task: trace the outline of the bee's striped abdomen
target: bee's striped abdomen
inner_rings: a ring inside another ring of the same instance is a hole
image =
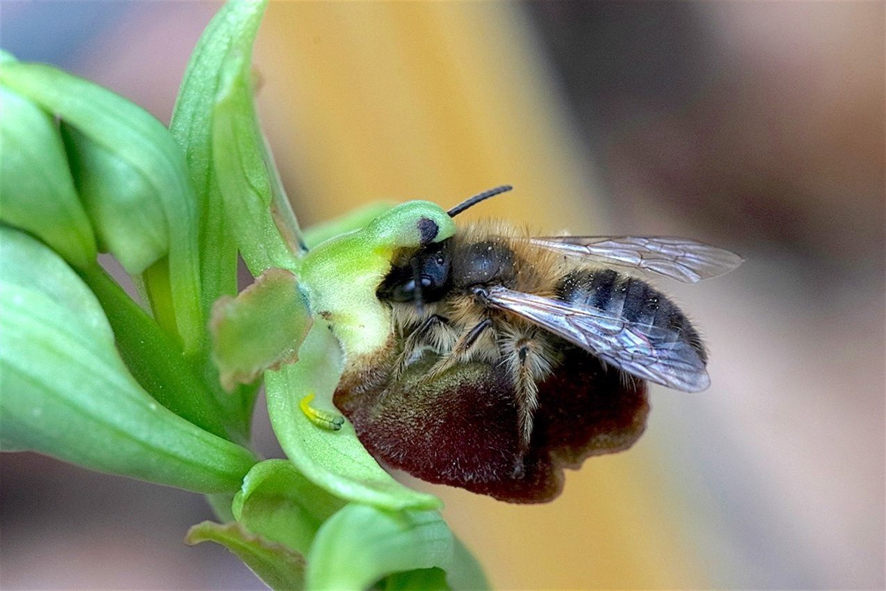
[[[595,309],[619,319],[645,326],[652,326],[666,330],[674,335],[674,340],[681,340],[687,343],[697,351],[702,360],[706,361],[707,357],[699,335],[685,315],[669,298],[643,280],[618,273],[611,269],[584,269],[571,272],[564,277],[557,289],[558,298],[577,307]]]

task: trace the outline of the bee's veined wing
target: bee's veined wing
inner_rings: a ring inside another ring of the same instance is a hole
[[[691,283],[723,274],[734,269],[743,262],[743,258],[731,252],[689,239],[670,237],[638,237],[634,236],[616,237],[564,236],[531,238],[532,244],[570,256],[582,258],[588,257],[608,262],[612,264],[638,268],[684,282]]]
[[[561,301],[515,291],[499,286],[492,286],[479,293],[487,305],[509,311],[590,352],[604,361],[640,378],[686,392],[694,392],[706,389],[710,383],[705,364],[698,351],[685,341],[677,339],[673,331],[627,321],[594,309],[578,308]]]

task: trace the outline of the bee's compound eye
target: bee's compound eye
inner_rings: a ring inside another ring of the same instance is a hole
[[[419,299],[424,302],[435,302],[445,296],[450,283],[450,262],[445,253],[446,241],[429,245],[420,250],[407,260],[403,260],[393,267],[378,289],[377,294],[380,299],[395,302],[413,302]],[[417,286],[421,291],[420,298],[416,297]],[[418,286],[415,281],[421,282]]]
[[[439,233],[439,227],[437,223],[428,218],[423,217],[418,220],[417,226],[420,233],[420,245],[425,246],[432,243]]]

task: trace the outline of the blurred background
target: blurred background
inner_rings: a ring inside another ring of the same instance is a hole
[[[884,588],[884,400],[886,392],[886,290],[884,286],[884,92],[886,7],[880,2],[680,2],[396,3],[280,2],[269,6],[255,53],[261,116],[299,220],[305,227],[373,200],[425,198],[449,206],[476,192],[507,182],[517,189],[465,215],[505,217],[547,233],[679,235],[709,242],[745,255],[746,264],[728,276],[690,287],[659,282],[696,320],[711,347],[711,390],[691,395],[652,386],[648,433],[628,452],[589,460],[580,471],[568,473],[563,496],[546,506],[511,506],[455,489],[412,482],[445,498],[447,520],[483,563],[494,586],[501,589],[691,588]],[[0,587],[21,589],[96,588],[136,589],[263,588],[239,562],[216,545],[183,546],[186,527],[212,515],[198,495],[88,472],[38,456],[16,453],[0,457]],[[168,122],[190,50],[219,5],[211,2],[4,2],[0,8],[0,44],[21,58],[52,63],[111,88]],[[257,446],[271,456],[279,454],[262,407],[255,423]]]

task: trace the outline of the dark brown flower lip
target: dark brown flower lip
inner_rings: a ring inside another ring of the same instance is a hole
[[[538,503],[551,501],[562,492],[565,468],[576,469],[590,456],[620,452],[630,447],[643,433],[649,409],[645,382],[626,378],[622,372],[605,366],[594,357],[572,346],[564,349],[564,362],[539,388],[540,405],[536,413],[535,426],[528,450],[521,447],[513,391],[505,370],[499,365],[476,362],[456,366],[432,382],[424,376],[437,357],[428,355],[410,368],[400,379],[393,382],[383,364],[347,374],[335,395],[335,404],[351,420],[362,443],[381,463],[432,483],[455,486],[513,503]]]

